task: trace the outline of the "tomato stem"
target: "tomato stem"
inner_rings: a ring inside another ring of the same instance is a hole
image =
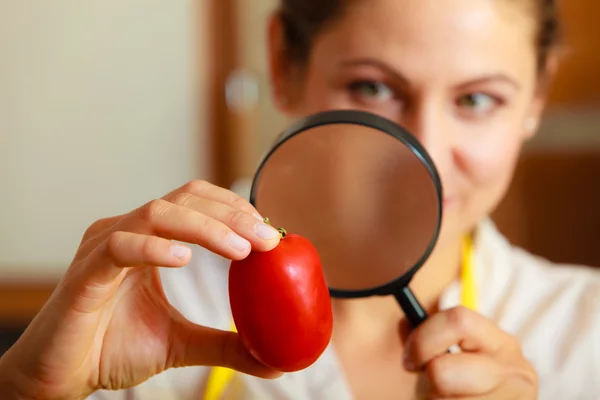
[[[287,232],[284,228],[280,227],[281,228],[277,228],[277,229],[280,234],[281,239],[283,239],[287,236]],[[265,223],[271,226],[272,226],[268,217],[265,217],[264,220]]]

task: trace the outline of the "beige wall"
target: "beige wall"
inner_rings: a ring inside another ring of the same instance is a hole
[[[264,154],[268,150],[279,133],[289,125],[290,121],[281,113],[275,107],[269,82],[267,44],[267,22],[269,17],[273,12],[278,4],[279,0],[237,0],[240,31],[240,42],[241,64],[255,75],[258,85],[258,96],[252,112],[251,127],[246,129],[251,138],[252,147],[248,146],[254,154],[250,158],[251,167],[248,171],[248,175],[241,178],[247,178],[254,172],[256,165]]]
[[[59,0],[45,1],[1,0],[0,5],[0,280],[27,277],[42,278],[59,276],[67,266],[86,227],[97,218],[127,211],[195,177],[207,177],[206,157],[198,156],[205,146],[199,135],[203,104],[198,104],[197,90],[203,91],[203,81],[197,82],[196,77],[206,66],[197,64],[206,43],[197,35],[196,22],[205,1],[181,0]]]

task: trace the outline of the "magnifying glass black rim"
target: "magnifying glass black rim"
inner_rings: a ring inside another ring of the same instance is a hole
[[[377,295],[381,296],[395,294],[407,287],[413,276],[429,257],[435,246],[440,232],[442,220],[442,190],[441,179],[433,161],[425,149],[412,134],[397,124],[385,118],[368,112],[357,110],[333,110],[318,113],[302,118],[280,134],[273,146],[261,161],[253,179],[249,199],[251,204],[256,207],[256,195],[257,185],[262,171],[269,159],[280,146],[295,136],[309,129],[332,124],[350,124],[359,125],[375,129],[387,134],[400,141],[410,149],[427,169],[434,183],[438,199],[438,218],[434,233],[428,246],[421,257],[410,270],[398,278],[383,285],[371,288],[358,290],[344,290],[329,287],[330,296],[340,298],[357,298]]]

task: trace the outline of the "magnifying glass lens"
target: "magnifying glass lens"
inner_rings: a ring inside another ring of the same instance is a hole
[[[291,135],[274,149],[265,160],[254,181],[252,200],[259,212],[270,219],[273,225],[304,236],[314,244],[320,255],[326,279],[331,290],[358,296],[389,284],[412,272],[420,266],[431,250],[439,229],[440,213],[440,187],[431,166],[421,152],[402,138],[379,129],[352,123],[333,123],[313,127]]]

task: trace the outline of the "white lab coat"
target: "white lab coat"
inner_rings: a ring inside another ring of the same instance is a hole
[[[534,364],[539,376],[540,400],[600,400],[600,271],[581,267],[556,265],[510,245],[490,220],[485,220],[479,226],[475,240],[475,265],[479,295],[479,312],[497,322],[500,327],[520,339],[525,356]],[[165,291],[171,303],[193,322],[222,329],[229,329],[231,322],[227,286],[228,261],[196,247],[193,259],[187,267],[176,270],[171,269],[160,271]],[[303,371],[289,374],[273,381],[237,374],[227,399],[294,400],[317,400],[322,399],[343,400],[352,398],[331,346],[314,365]],[[201,399],[200,387],[210,371],[202,366],[168,371],[129,391],[113,392],[99,392],[92,396],[93,400],[193,400]],[[459,304],[460,282],[454,282],[442,295],[440,307],[445,309]]]

